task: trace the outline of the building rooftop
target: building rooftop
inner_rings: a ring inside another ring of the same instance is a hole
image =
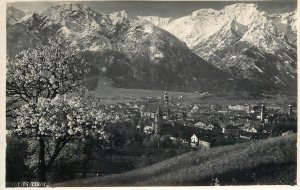
[[[145,106],[144,112],[148,112],[155,113],[157,112],[158,108],[160,108],[161,112],[168,112],[170,111],[166,104],[163,102],[148,102]]]

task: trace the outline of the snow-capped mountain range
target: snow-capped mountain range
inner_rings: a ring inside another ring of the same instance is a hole
[[[83,4],[63,3],[48,8],[37,13],[24,13],[14,8],[7,8],[7,22],[8,54],[12,56],[24,49],[40,44],[46,43],[49,38],[56,36],[63,38],[73,48],[83,52],[83,56],[95,62],[103,61],[99,63],[95,63],[99,68],[104,66],[111,68],[106,75],[114,80],[118,86],[124,87],[193,90],[197,89],[206,90],[216,89],[278,92],[292,89],[296,87],[296,12],[277,14],[268,14],[260,9],[254,4],[239,3],[225,7],[221,10],[207,9],[201,9],[181,18],[162,18],[155,16],[137,16],[137,20],[128,17],[127,12],[123,11],[106,14],[96,12]],[[93,57],[97,57],[98,61]]]
[[[220,10],[208,9],[202,9],[194,12],[189,15],[175,19],[168,18],[169,22],[165,22],[165,18],[151,17],[143,17],[139,16],[138,19],[150,22],[168,31],[187,44],[187,46],[200,56],[220,69],[238,78],[245,78],[278,84],[284,86],[295,85],[296,79],[296,11],[288,13],[276,14],[269,14],[259,9],[256,4],[250,4],[239,3],[227,6]]]
[[[287,31],[289,27],[296,36],[295,12],[274,15],[269,15],[265,12],[259,9],[256,4],[249,4],[239,3],[227,6],[220,10],[210,9],[202,9],[193,12],[189,15],[177,19],[167,18],[161,18],[153,16],[145,16],[147,17],[140,16],[136,17],[140,20],[146,20],[168,31],[186,43],[188,47],[193,48],[202,42],[207,40],[216,33],[220,31],[224,26],[229,24],[233,21],[244,27],[243,30],[247,30],[241,40],[242,41],[248,42],[271,53],[286,45],[275,39],[271,44],[262,42],[270,40],[266,39],[268,34],[263,34],[268,31],[272,34],[278,30],[278,22],[275,30],[275,22],[273,22],[273,18],[279,17],[281,26],[282,32]]]

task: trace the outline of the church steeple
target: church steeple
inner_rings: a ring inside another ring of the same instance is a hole
[[[263,123],[266,115],[265,112],[265,106],[263,103],[261,106],[261,122]]]
[[[163,118],[162,112],[160,107],[158,107],[158,108],[155,115],[154,122],[154,128],[155,134],[160,134],[161,127],[161,123]]]
[[[157,118],[162,119],[162,112],[160,106],[159,106],[157,110],[156,115]]]
[[[167,117],[169,118],[171,115],[169,104],[169,98],[168,93],[166,90],[165,93],[163,97],[165,105],[167,109]]]
[[[292,110],[292,105],[290,105],[292,104],[288,105],[289,108],[288,113],[290,119],[292,116],[293,111]]]
[[[167,107],[169,107],[169,97],[167,91],[165,91],[164,98],[165,104],[166,102]]]

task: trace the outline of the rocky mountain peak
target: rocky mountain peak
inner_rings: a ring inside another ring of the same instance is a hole
[[[59,22],[64,24],[67,21],[73,21],[74,23],[79,24],[79,22],[86,23],[84,22],[89,22],[93,20],[98,21],[102,18],[105,18],[105,15],[96,12],[89,8],[88,6],[76,3],[61,3],[63,4],[58,4],[50,7],[39,12],[39,14],[47,16],[50,19],[54,21]]]
[[[201,10],[197,10],[193,12],[192,13],[190,16],[191,19],[194,20],[195,20],[204,16],[207,16],[212,15],[217,13],[217,10],[213,9],[199,9]]]
[[[123,22],[129,18],[127,12],[124,10],[115,12],[109,14],[109,18],[110,18],[113,24],[114,25],[123,23]]]
[[[159,27],[163,28],[171,22],[172,18],[172,17],[163,18],[156,16],[137,16],[138,20],[143,21],[147,21]]]
[[[61,3],[56,5],[55,5],[51,7],[50,8],[54,10],[57,9],[55,10],[66,11],[91,11],[91,9],[87,6],[82,4],[76,3]]]
[[[225,6],[224,9],[226,11],[230,11],[228,10],[234,11],[236,11],[240,10],[245,11],[246,8],[247,10],[247,11],[251,12],[259,10],[258,6],[256,5],[258,4],[250,3],[236,3],[234,4]]]
[[[7,15],[7,23],[12,24],[13,24],[20,21],[25,15],[26,14],[22,11],[12,6],[8,6],[7,9],[7,13],[6,11]]]

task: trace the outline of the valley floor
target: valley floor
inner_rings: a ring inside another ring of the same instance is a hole
[[[211,94],[208,92],[189,92],[171,91],[167,91],[171,99],[176,102],[188,105],[193,104],[200,104],[205,105],[218,104],[222,106],[226,106],[230,104],[246,103],[253,104],[263,101],[266,105],[275,106],[285,105],[291,102],[296,101],[296,96],[291,96],[276,94],[278,95],[264,95],[256,93],[227,93]],[[161,90],[137,89],[131,89],[114,87],[112,81],[108,79],[101,77],[93,78],[94,82],[87,82],[93,86],[88,87],[91,89],[90,93],[97,98],[100,98],[103,103],[108,104],[120,103],[135,102],[141,99],[147,100],[152,99],[156,99],[160,98],[166,92]]]

